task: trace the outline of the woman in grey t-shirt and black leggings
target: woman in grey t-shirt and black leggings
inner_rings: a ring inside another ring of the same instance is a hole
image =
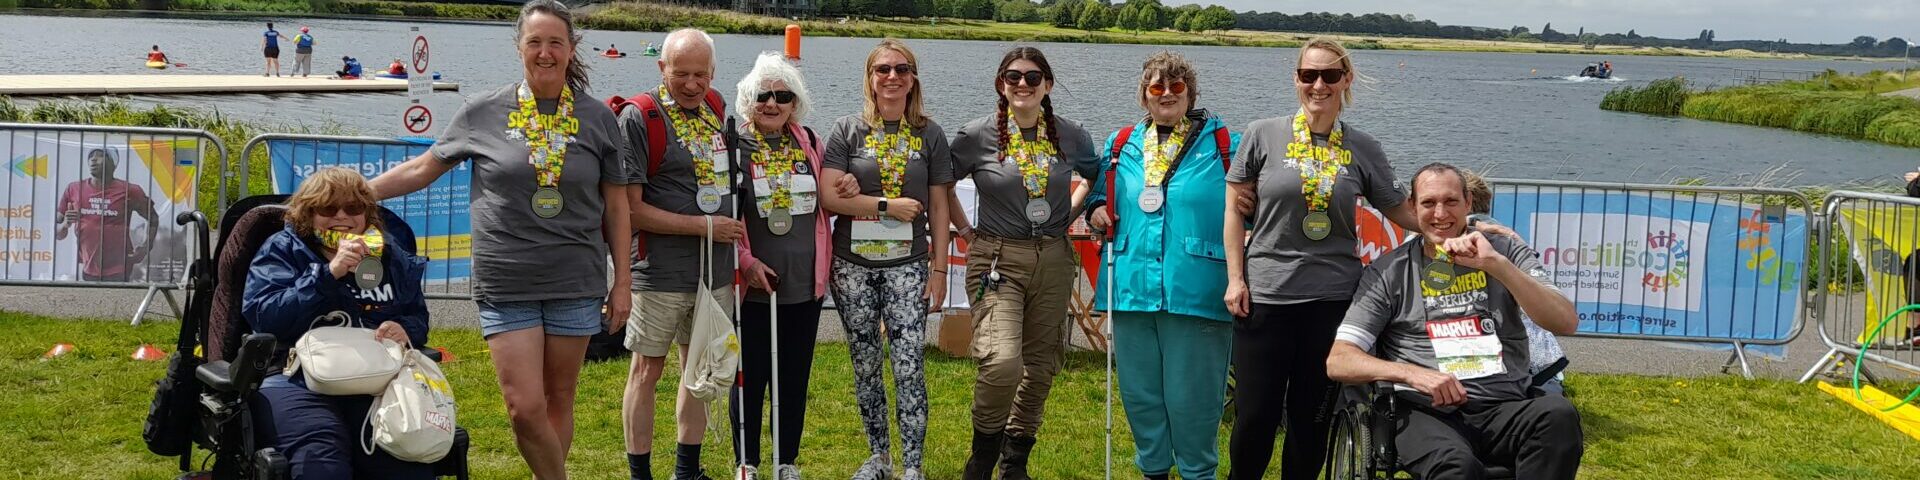
[[[1325,362],[1363,268],[1356,253],[1355,197],[1363,196],[1396,223],[1413,230],[1416,222],[1377,140],[1337,120],[1349,100],[1354,67],[1343,46],[1331,40],[1315,39],[1302,48],[1294,80],[1300,107],[1296,115],[1258,120],[1249,125],[1226,177],[1236,197],[1255,196],[1251,240],[1246,239],[1246,215],[1232,204],[1226,208],[1224,239],[1228,262],[1227,309],[1236,317],[1232,359],[1237,380],[1235,421],[1229,447],[1233,480],[1260,478],[1268,466],[1277,430],[1284,421],[1289,438],[1282,454],[1282,479],[1316,479],[1324,461],[1328,417],[1337,389],[1326,375]]]
[[[634,172],[621,160],[618,124],[609,107],[584,94],[588,78],[575,50],[580,37],[565,6],[553,0],[532,0],[525,5],[515,26],[515,39],[524,69],[524,80],[475,96],[462,108],[429,151],[377,177],[372,186],[380,198],[393,198],[420,190],[456,167],[471,168],[471,197],[473,293],[518,448],[535,478],[566,479],[565,459],[573,434],[574,393],[589,337],[603,330],[620,331],[631,310],[630,277],[618,274],[608,286],[608,258],[616,272],[628,272],[630,228],[626,190]]]

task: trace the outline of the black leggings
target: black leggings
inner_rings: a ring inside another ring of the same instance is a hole
[[[809,380],[823,301],[816,299],[808,302],[778,306],[780,331],[779,350],[780,425],[776,448],[776,465],[794,463],[803,431]],[[770,379],[771,366],[771,330],[769,326],[770,308],[768,303],[743,302],[741,309],[741,334],[745,400],[741,400],[742,387],[734,387],[731,399],[746,410],[748,428],[744,437],[737,437],[734,449],[737,458],[744,440],[748,460],[741,463],[759,466],[761,444],[762,406],[765,401]],[[738,431],[741,424],[739,417],[741,408],[734,408],[729,412],[733,428]]]
[[[1229,444],[1230,480],[1261,479],[1270,462],[1277,431],[1284,421],[1288,437],[1282,453],[1281,479],[1316,479],[1324,462],[1328,425],[1338,385],[1328,379],[1325,364],[1337,329],[1351,301],[1339,300],[1287,305],[1251,304],[1251,317],[1235,319],[1232,360],[1237,381],[1234,424]]]

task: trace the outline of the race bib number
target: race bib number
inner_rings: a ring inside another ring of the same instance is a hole
[[[1442,320],[1427,321],[1425,327],[1435,354],[1438,370],[1464,380],[1500,375],[1505,373],[1501,345],[1496,333],[1495,320],[1482,316],[1473,316]]]
[[[887,226],[877,218],[856,218],[852,221],[851,248],[854,253],[870,260],[881,261],[904,258],[911,254],[912,246],[913,224],[903,222],[891,227]]]

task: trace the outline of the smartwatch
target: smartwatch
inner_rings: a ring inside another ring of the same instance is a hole
[[[879,215],[884,216],[886,215],[888,208],[888,203],[889,203],[887,199],[882,199],[878,201],[878,205],[877,207]]]

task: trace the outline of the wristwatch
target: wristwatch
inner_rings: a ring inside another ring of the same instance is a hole
[[[877,209],[880,216],[886,216],[888,208],[888,199],[880,199],[878,203]]]

